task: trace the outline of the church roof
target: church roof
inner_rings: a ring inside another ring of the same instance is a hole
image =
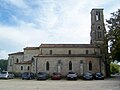
[[[21,55],[25,53],[23,52],[15,52],[17,53],[12,53],[8,55],[20,55],[21,53]]]
[[[39,47],[28,47],[24,48],[24,50],[32,50],[39,49]]]
[[[40,48],[93,48],[94,47],[95,49],[95,46],[94,46],[90,44],[42,44],[41,43]]]

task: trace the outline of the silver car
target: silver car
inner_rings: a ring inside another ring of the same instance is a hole
[[[3,79],[13,79],[14,78],[14,74],[10,72],[6,71],[2,71],[0,74],[0,78]]]
[[[67,80],[77,80],[77,74],[74,72],[68,72],[67,76]]]

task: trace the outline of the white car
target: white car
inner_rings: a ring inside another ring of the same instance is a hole
[[[68,72],[67,76],[67,80],[77,80],[77,74],[74,72]]]
[[[0,78],[3,79],[13,79],[14,78],[14,74],[10,72],[6,71],[2,71],[0,74]]]

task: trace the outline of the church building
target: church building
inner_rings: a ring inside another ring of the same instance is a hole
[[[106,61],[105,57],[105,53],[103,53],[103,48],[105,36],[105,29],[104,22],[103,9],[92,9],[91,12],[91,31],[90,35],[91,37],[90,44],[41,44],[40,46],[36,47],[25,47],[23,50],[23,52],[17,52],[9,54],[8,61],[8,71],[17,73],[30,72],[36,73],[41,72],[46,72],[51,75],[54,72],[58,72],[62,74],[64,76],[66,76],[69,71],[72,71],[78,73],[78,75],[82,75],[85,72],[90,71],[94,73],[97,72],[102,72],[105,76],[106,74],[106,66],[105,61]]]

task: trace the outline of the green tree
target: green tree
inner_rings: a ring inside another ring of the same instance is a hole
[[[107,25],[109,30],[108,31],[107,38],[110,44],[109,49],[110,47],[110,55],[113,61],[118,60],[116,61],[120,61],[120,9],[117,9],[119,10],[110,14],[112,15],[111,18],[108,20],[106,20],[108,24]]]
[[[3,70],[7,70],[7,68],[8,60],[2,60],[4,59],[0,60],[0,69]]]
[[[114,63],[111,63],[110,66],[110,73],[113,74],[120,72],[119,71],[119,65]]]

